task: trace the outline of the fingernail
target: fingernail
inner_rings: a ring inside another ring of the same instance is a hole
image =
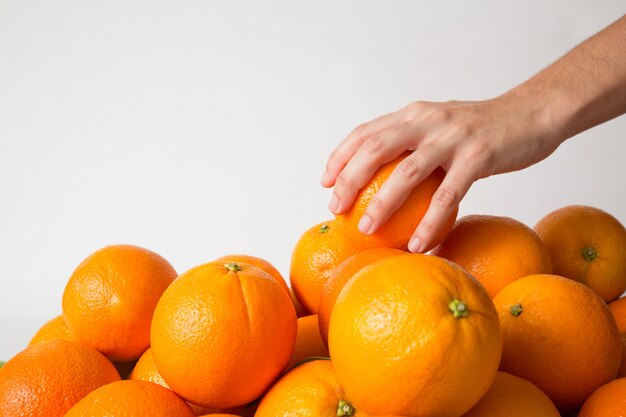
[[[419,253],[421,248],[421,243],[420,239],[416,236],[413,236],[410,240],[408,246],[409,251],[415,253]]]
[[[372,227],[372,221],[370,217],[366,214],[364,214],[361,218],[358,224],[358,227],[359,231],[367,235],[369,235]]]
[[[339,206],[339,201],[336,195],[334,193],[329,204],[329,207],[328,207],[330,211],[336,214],[338,212]]]
[[[327,171],[324,171],[321,181],[321,184],[324,185],[326,184],[328,179],[328,175]]]

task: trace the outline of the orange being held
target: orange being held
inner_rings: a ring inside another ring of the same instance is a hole
[[[616,322],[619,332],[626,332],[626,297],[623,297],[609,303],[608,306]]]
[[[150,345],[150,325],[155,307],[162,294],[177,275],[174,269],[164,258],[149,250],[132,245],[114,245],[98,250],[82,262],[75,270],[66,286],[63,296],[63,313],[70,331],[78,341],[99,350],[112,360],[123,361],[130,361],[138,358]]]
[[[445,173],[444,169],[438,168],[413,189],[404,202],[375,233],[366,236],[358,230],[358,225],[367,208],[382,185],[387,180],[403,159],[407,158],[408,152],[379,168],[367,184],[358,193],[350,210],[336,217],[337,221],[343,224],[349,235],[355,240],[365,242],[367,247],[390,247],[405,250],[410,239],[427,210],[433,196],[443,180]],[[422,251],[426,251],[443,240],[452,227],[456,218],[457,211],[456,208],[438,232],[431,245]]]
[[[289,292],[289,288],[285,280],[278,270],[268,261],[264,259],[257,257],[249,255],[239,254],[234,254],[221,257],[215,260],[218,262],[229,263],[227,262],[244,263],[249,264],[255,266],[268,274],[272,277],[282,286],[285,291]]]
[[[577,409],[593,391],[617,376],[621,361],[621,350],[619,333],[609,310],[603,300],[591,289],[575,281],[554,275],[531,275],[515,281],[500,291],[493,300],[499,315],[504,342],[503,354],[500,369],[530,381],[546,393],[561,411],[568,412]]]
[[[331,357],[339,379],[352,405],[357,409],[376,415],[385,414],[415,416],[459,416],[468,411],[486,392],[494,379],[500,359],[502,344],[497,314],[487,293],[473,277],[457,265],[436,256],[416,254],[403,254],[382,259],[356,273],[339,294],[330,319],[329,346]]]
[[[626,415],[626,378],[619,378],[608,383],[600,387],[587,398],[577,417],[621,417]]]
[[[328,330],[331,312],[337,298],[340,292],[349,279],[357,272],[364,267],[384,258],[405,253],[405,252],[397,249],[381,247],[379,248],[374,248],[358,252],[345,260],[332,271],[327,282],[323,285],[318,312],[318,316],[319,330],[324,344],[328,346]]]
[[[300,237],[292,253],[290,271],[290,281],[296,297],[308,314],[316,314],[318,310],[322,289],[336,267],[347,258],[363,249],[353,238],[349,236],[336,221],[328,221],[319,224],[309,229]]]
[[[243,405],[259,397],[284,370],[293,352],[297,329],[296,314],[289,295],[277,281],[266,273],[249,264],[237,263],[210,262],[192,269],[183,274],[165,291],[155,311],[151,331],[152,352],[157,369],[169,387],[188,401],[204,407],[222,409]]]
[[[86,396],[69,410],[65,417],[109,417],[113,416],[136,417],[150,416],[155,417],[196,417],[187,403],[170,390],[154,383],[141,381],[128,380],[115,382],[101,387]]]
[[[42,341],[60,339],[70,341],[74,341],[74,337],[70,332],[66,324],[63,316],[59,315],[45,323],[36,333],[30,341],[29,345]]]
[[[308,358],[313,357],[328,357],[329,353],[327,347],[323,342],[320,334],[317,315],[311,315],[298,318],[298,326],[296,342],[292,356],[286,369],[288,369]]]
[[[433,254],[443,257],[463,267],[483,285],[492,298],[505,286],[511,282],[522,277],[533,274],[547,274],[552,273],[551,259],[547,249],[539,237],[531,228],[516,220],[508,217],[485,215],[467,215],[458,220],[445,240],[434,250]]]
[[[598,293],[607,303],[619,297],[626,289],[626,228],[614,217],[598,208],[576,205],[561,208],[547,215],[536,224],[535,230],[544,242],[552,259],[554,273],[580,282],[588,286]]]
[[[491,386],[487,392],[472,409],[462,417],[506,417],[518,415],[521,416],[544,417],[560,417],[558,410],[546,394],[545,394],[533,384],[521,378],[505,372],[498,372]]]
[[[263,397],[256,412],[255,417],[322,416],[341,416],[368,417],[368,414],[353,406],[340,384],[332,364],[330,360],[315,360],[301,365],[293,369],[286,374],[277,382],[272,387]]]
[[[59,339],[54,339],[33,344],[7,362],[0,370],[0,415],[10,417],[63,417],[71,407],[92,391],[104,385],[121,379],[116,370],[109,360],[92,348],[77,343]]]

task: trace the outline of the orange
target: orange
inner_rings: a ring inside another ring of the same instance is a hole
[[[606,384],[595,391],[585,402],[577,417],[621,417],[626,415],[626,378],[620,378]]]
[[[302,306],[296,297],[291,287],[289,287],[289,293],[296,312],[296,314],[298,318],[303,317],[307,315],[307,313]]]
[[[150,382],[127,380],[108,384],[92,392],[71,408],[65,417],[109,417],[113,416],[136,417],[150,416],[155,417],[196,417],[187,403],[170,390]]]
[[[542,241],[532,229],[517,220],[507,217],[484,215],[467,215],[458,220],[450,233],[439,247],[435,248],[433,254],[443,257],[463,267],[481,283],[492,298],[505,286],[511,282],[522,277],[533,274],[548,274],[552,272],[550,256]]]
[[[626,332],[626,297],[623,297],[609,303],[608,306],[616,322],[619,332]]]
[[[269,262],[261,258],[249,255],[238,254],[234,254],[221,257],[214,261],[225,263],[231,262],[240,263],[246,263],[255,266],[263,271],[267,273],[272,277],[283,287],[285,291],[289,292],[289,288],[285,280],[278,270]]]
[[[362,268],[381,259],[391,256],[406,253],[403,251],[391,248],[382,248],[374,248],[359,252],[351,256],[345,260],[333,270],[328,280],[323,286],[318,311],[319,330],[324,344],[328,345],[328,330],[330,317],[332,309],[339,294],[348,280],[357,272]]]
[[[533,384],[523,379],[504,372],[498,372],[492,385],[484,396],[480,400],[464,417],[503,417],[516,416],[549,417],[560,417],[558,410],[549,398],[538,388]]]
[[[102,354],[91,348],[77,343],[58,339],[54,339],[33,344],[7,362],[0,370],[0,415],[8,417],[63,417],[70,408],[85,396],[101,386],[121,379],[111,363]]]
[[[620,296],[626,289],[626,229],[618,220],[609,214],[599,209],[586,206],[566,206],[549,214],[539,221],[535,229],[545,244],[550,254],[555,274],[575,280],[588,286],[598,293],[607,303]]]
[[[368,415],[358,408],[354,409],[339,382],[331,361],[327,360],[315,360],[301,365],[295,368],[282,377],[263,397],[254,417],[320,416],[342,416],[367,417]],[[344,413],[340,414],[339,410]]]
[[[329,338],[330,353],[338,376],[347,396],[356,409],[375,415],[386,414],[420,416],[459,416],[470,409],[490,387],[498,368],[502,346],[497,314],[489,296],[478,282],[457,265],[435,256],[418,254],[403,254],[382,259],[358,271],[339,294],[330,319]]]
[[[393,161],[386,164],[379,168],[368,183],[358,193],[351,209],[343,214],[336,216],[337,220],[345,225],[348,233],[356,240],[367,242],[367,247],[377,247],[381,246],[407,250],[407,245],[413,233],[429,207],[431,200],[445,176],[445,170],[438,168],[413,189],[405,201],[373,235],[364,235],[358,229],[358,224],[366,209],[382,185],[389,177],[401,161],[407,157],[409,153],[405,153]],[[453,213],[438,232],[433,242],[424,251],[428,250],[443,240],[452,227],[456,218],[457,210]]]
[[[63,296],[63,312],[69,329],[78,341],[99,350],[112,360],[129,361],[136,359],[149,347],[150,327],[153,312],[161,295],[177,275],[175,270],[165,259],[153,252],[136,246],[124,245],[114,245],[98,250],[82,262],[73,273],[65,289]]]
[[[339,227],[337,221],[329,221],[318,224],[306,231],[301,237],[294,248],[291,259],[290,276],[290,281],[296,297],[308,314],[316,314],[318,309],[323,286],[329,278],[334,268],[350,256],[363,249]]]
[[[158,371],[154,362],[151,347],[141,356],[135,367],[130,375],[130,379],[134,380],[150,382],[158,384],[166,388],[169,388]],[[189,403],[190,406],[194,412],[198,416],[211,413],[216,413],[225,410],[219,410],[202,407]],[[233,411],[232,409],[227,411]]]
[[[296,342],[292,356],[287,367],[288,369],[308,358],[313,357],[328,357],[329,353],[327,348],[323,342],[320,334],[317,315],[310,315],[304,317],[298,318],[298,326]]]
[[[45,323],[36,333],[30,341],[29,345],[42,341],[57,339],[61,339],[69,341],[74,341],[74,337],[70,333],[69,329],[68,329],[63,316],[59,315]]]
[[[155,310],[151,331],[152,352],[157,369],[169,386],[186,400],[203,407],[223,409],[247,404],[261,395],[285,368],[293,352],[297,330],[297,321],[295,311],[289,296],[275,279],[252,265],[233,263],[211,262],[192,269],[181,275],[164,293]]]
[[[621,365],[619,370],[618,375],[619,378],[626,377],[626,332],[622,332],[621,334],[620,332],[620,337],[622,352],[622,358]]]
[[[620,366],[621,358],[620,338],[615,323],[607,306],[595,292],[578,282],[554,275],[532,275],[517,280],[501,290],[494,300],[499,315],[504,342],[501,369],[532,382],[548,395],[559,409],[566,412],[576,409],[598,387],[616,377]]]

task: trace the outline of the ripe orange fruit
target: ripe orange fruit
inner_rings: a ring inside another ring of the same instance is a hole
[[[380,247],[370,249],[356,253],[345,260],[332,271],[328,280],[323,286],[318,311],[318,316],[319,330],[323,341],[326,346],[328,345],[328,331],[331,312],[337,298],[344,286],[353,275],[361,269],[379,260],[391,256],[407,253],[398,249]]]
[[[468,215],[458,220],[450,233],[440,245],[434,249],[433,254],[443,257],[463,267],[481,283],[492,298],[504,287],[511,282],[522,277],[533,274],[548,274],[552,272],[550,256],[542,241],[532,229],[520,222],[508,217],[485,215]]]
[[[63,296],[63,312],[69,329],[78,341],[99,350],[112,360],[127,361],[136,359],[149,347],[150,327],[153,312],[161,295],[177,275],[175,270],[165,259],[153,252],[136,246],[124,245],[114,245],[98,250],[82,262],[73,273],[65,289]]]
[[[293,304],[298,318],[303,317],[307,315],[307,313],[302,306],[295,295],[292,288],[290,286],[289,289],[289,294]]]
[[[254,417],[321,416],[344,416],[367,417],[368,415],[358,408],[355,410],[346,395],[339,382],[331,361],[327,360],[315,360],[301,365],[291,370],[272,386],[262,399]]]
[[[328,357],[329,353],[327,348],[323,342],[320,334],[317,315],[311,315],[299,318],[298,317],[297,325],[298,323],[297,336],[293,353],[288,365],[287,368],[288,369],[299,363],[303,360],[310,357]]]
[[[108,417],[112,416],[139,417],[149,416],[158,417],[196,417],[187,403],[170,390],[153,383],[141,381],[127,380],[108,384],[90,393],[68,411],[65,417]]]
[[[0,370],[0,415],[9,417],[63,417],[70,408],[90,392],[103,385],[121,379],[111,363],[102,354],[91,348],[77,343],[58,339],[54,339],[33,344],[7,362]]]
[[[620,337],[622,353],[622,359],[620,368],[618,374],[618,378],[621,378],[626,377],[626,332],[622,332],[621,334],[620,332]]]
[[[610,382],[597,389],[585,402],[577,417],[620,417],[626,415],[626,378],[620,378]]]
[[[255,266],[263,271],[267,273],[272,277],[282,286],[285,291],[289,292],[289,288],[285,280],[278,270],[269,262],[261,258],[249,255],[238,254],[234,254],[221,257],[215,260],[216,262],[229,263],[227,262],[244,263],[249,264]]]
[[[70,333],[68,329],[63,316],[59,315],[45,323],[36,333],[30,341],[29,345],[42,341],[52,340],[56,339],[60,339],[70,341],[74,341],[74,337]]]
[[[375,415],[382,414],[432,416],[459,416],[470,409],[485,393],[494,379],[500,359],[502,345],[497,314],[487,293],[470,275],[457,265],[435,256],[416,254],[406,254],[385,258],[357,272],[341,291],[332,312],[329,331],[329,348],[335,369],[346,394],[355,408]]]
[[[336,216],[338,222],[343,223],[345,228],[353,239],[365,242],[367,247],[391,247],[407,251],[407,245],[413,233],[429,207],[432,198],[445,176],[445,170],[438,168],[413,189],[405,201],[373,235],[364,235],[358,229],[358,224],[366,209],[382,185],[389,177],[401,161],[407,157],[409,153],[406,153],[379,168],[368,183],[360,190],[351,209],[343,214]],[[430,249],[443,240],[452,227],[458,211],[454,211],[442,229],[438,231],[437,237],[426,250]]]
[[[169,387],[159,373],[154,362],[151,348],[149,348],[140,358],[135,367],[130,375],[130,379],[133,380],[149,382],[155,383],[169,389]],[[201,407],[191,403],[188,403],[189,405],[197,416],[225,411],[230,411],[237,412],[241,411],[240,409],[226,410],[208,409],[210,408]]]
[[[615,323],[607,306],[595,292],[578,282],[554,275],[532,275],[517,280],[500,291],[493,301],[499,314],[504,342],[501,369],[532,382],[548,395],[561,411],[571,411],[579,407],[594,390],[617,376],[621,360],[621,350],[619,336]]]
[[[310,314],[316,314],[318,309],[323,286],[330,276],[334,268],[347,258],[362,249],[345,231],[341,229],[336,221],[327,221],[312,227],[303,234],[297,243],[292,253],[290,273],[290,280],[294,293],[306,311]]]
[[[626,289],[626,229],[618,220],[609,214],[599,209],[585,206],[567,206],[552,212],[539,221],[535,229],[545,244],[552,259],[554,273],[580,282],[588,286],[598,293],[607,303],[620,296]]]
[[[549,398],[538,388],[533,384],[521,378],[505,372],[498,372],[493,383],[487,392],[473,408],[462,417],[507,417],[517,415],[521,416],[544,417],[560,417],[558,410]]]
[[[619,332],[626,332],[626,297],[623,297],[609,303],[608,306],[616,322]]]
[[[172,389],[188,401],[205,407],[223,409],[246,404],[260,396],[286,367],[294,348],[297,329],[297,321],[294,308],[288,295],[276,280],[254,266],[246,264],[212,262],[192,269],[181,275],[164,293],[155,310],[151,331],[152,353],[159,373]]]

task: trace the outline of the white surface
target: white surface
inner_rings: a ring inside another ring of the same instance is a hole
[[[416,100],[478,99],[497,95],[523,80],[626,12],[624,1],[538,1],[340,2],[78,1],[0,1],[0,281],[0,358],[9,358],[23,348],[40,325],[61,312],[60,302],[64,285],[76,265],[93,250],[111,243],[133,243],[152,249],[167,258],[179,272],[227,253],[242,252],[268,258],[287,276],[291,249],[305,228],[331,217],[326,207],[330,193],[318,184],[328,153],[355,125]],[[622,117],[570,140],[548,160],[528,170],[483,180],[473,187],[461,206],[461,214],[487,213],[511,216],[532,225],[547,212],[571,203],[599,206],[626,223],[625,184],[626,118]]]

